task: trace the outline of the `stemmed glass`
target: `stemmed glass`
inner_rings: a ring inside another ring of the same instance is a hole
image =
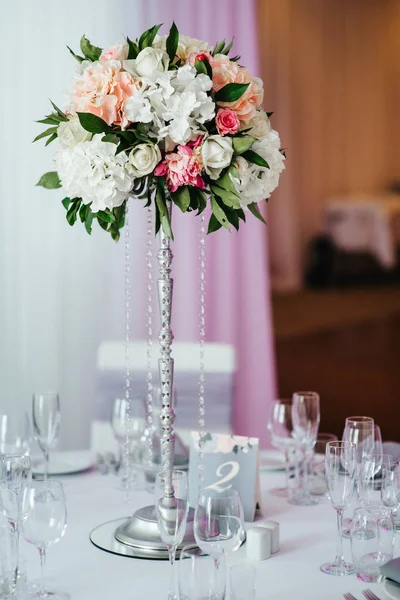
[[[119,464],[122,475],[121,482],[122,489],[130,489],[134,478],[131,469],[131,464],[137,460],[137,455],[138,445],[146,427],[145,406],[144,402],[142,398],[119,398],[114,401],[111,416],[111,426],[119,446]]]
[[[179,588],[181,600],[225,600],[227,575],[225,563],[222,556],[217,570],[211,556],[205,556],[199,548],[191,546],[187,546],[181,551],[179,563]]]
[[[40,556],[41,568],[41,581],[39,591],[32,596],[32,600],[43,600],[48,598],[52,600],[67,600],[70,596],[64,593],[46,590],[44,573],[47,549],[52,545],[58,542],[64,536],[67,524],[66,502],[62,484],[54,480],[49,481],[35,480],[24,491],[22,502],[22,529],[27,542],[37,547]]]
[[[397,509],[400,503],[400,465],[399,460],[392,457],[394,461],[387,465],[383,464],[382,470],[381,491],[381,501],[384,506],[392,511],[392,514]]]
[[[285,457],[285,474],[286,486],[283,488],[273,488],[269,493],[281,497],[288,497],[289,483],[289,457],[294,448],[295,442],[293,436],[292,409],[292,399],[282,399],[274,402],[272,407],[268,424],[268,430],[270,434],[272,445],[283,453]]]
[[[179,470],[172,470],[172,481],[168,483],[168,478],[166,474],[162,472],[157,474],[155,484],[155,502],[158,524],[162,541],[167,545],[171,567],[171,576],[168,600],[178,600],[180,594],[177,590],[175,572],[175,561],[176,549],[183,540],[185,534],[189,507],[188,496],[188,488],[187,473]],[[168,491],[169,483],[173,484]]]
[[[344,441],[336,441],[327,443],[326,451],[325,468],[328,492],[333,506],[337,513],[337,552],[334,562],[324,564],[319,568],[324,573],[337,576],[349,575],[355,572],[353,565],[345,562],[343,554],[342,531],[343,511],[350,506],[354,489],[354,481],[356,470],[356,446],[354,442]]]
[[[49,451],[54,446],[58,439],[60,420],[61,418],[59,394],[50,392],[48,393],[37,393],[33,395],[32,408],[32,413],[35,438],[44,455],[44,481],[48,479],[49,457]]]
[[[383,476],[391,472],[394,468],[397,462],[395,458],[391,455],[373,452],[364,458],[360,471],[360,476],[359,493],[361,506],[367,506],[370,504],[376,504],[380,502],[380,497],[379,488],[381,487],[383,480]],[[378,486],[375,478],[379,478]]]
[[[24,412],[19,415],[0,413],[0,455],[13,454],[29,454],[30,450],[31,434],[29,419],[27,414]]]
[[[197,545],[205,552],[213,556],[217,569],[219,564],[219,559],[222,554],[235,551],[239,548],[245,537],[244,530],[244,524],[243,509],[239,493],[235,489],[231,488],[221,492],[208,488],[204,488],[200,493],[194,516],[194,534]]]
[[[296,392],[293,396],[292,410],[293,430],[293,434],[298,448],[302,454],[302,471],[301,486],[298,493],[288,500],[291,504],[307,506],[317,504],[319,500],[315,497],[312,497],[308,488],[308,482],[309,464],[313,454],[313,449],[316,443],[320,419],[320,402],[319,395],[315,392],[307,392]]]
[[[21,503],[24,490],[28,484],[31,476],[31,462],[29,456],[17,454],[3,455],[0,460],[0,504],[10,526],[13,564],[13,591],[17,589],[19,573],[19,549],[20,533],[21,511]]]

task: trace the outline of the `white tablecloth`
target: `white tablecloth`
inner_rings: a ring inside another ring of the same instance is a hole
[[[130,514],[136,508],[151,503],[152,497],[145,492],[135,492],[134,506],[129,507],[125,502],[123,493],[116,489],[116,479],[113,475],[103,476],[97,473],[91,473],[62,478],[67,496],[68,510],[68,527],[65,537],[48,551],[47,571],[49,587],[68,592],[73,600],[166,600],[169,580],[169,564],[165,561],[149,561],[116,556],[102,551],[92,545],[89,539],[89,532],[101,523]],[[281,551],[268,560],[257,563],[257,600],[340,600],[344,592],[352,592],[357,598],[362,599],[361,590],[371,587],[382,599],[386,598],[382,584],[362,584],[353,576],[338,578],[326,575],[319,571],[320,563],[333,559],[335,554],[336,534],[336,522],[335,513],[327,499],[315,507],[296,507],[288,505],[286,501],[269,495],[268,489],[282,483],[283,474],[263,474],[261,482],[264,518],[279,521],[281,528]],[[39,559],[37,551],[24,542],[21,548],[27,561],[28,575],[32,580],[39,576]],[[246,560],[244,546],[229,558],[231,564]],[[350,541],[345,540],[345,556],[350,559]],[[400,554],[399,536],[397,534],[395,556]]]

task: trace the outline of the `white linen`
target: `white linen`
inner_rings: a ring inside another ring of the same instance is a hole
[[[93,546],[89,540],[89,532],[101,523],[128,515],[141,506],[151,503],[152,497],[145,492],[136,492],[132,506],[125,505],[124,494],[115,488],[116,478],[92,473],[63,479],[68,503],[68,528],[64,539],[48,550],[47,577],[49,587],[68,592],[73,600],[166,600],[169,580],[169,564],[165,561],[149,561],[116,556],[102,551]],[[353,576],[336,578],[319,572],[320,563],[334,559],[336,543],[336,522],[335,513],[328,500],[315,507],[292,507],[284,500],[270,496],[267,490],[283,483],[284,474],[263,474],[261,478],[264,519],[272,519],[280,522],[280,552],[269,559],[255,564],[257,571],[257,600],[290,600],[340,600],[344,592],[351,592],[358,598],[362,597],[361,590],[371,588],[382,598],[382,584],[362,584]],[[23,552],[28,561],[28,574],[32,579],[39,576],[39,554],[23,542]],[[242,548],[228,559],[231,564],[246,560],[246,548]],[[345,558],[350,559],[350,542],[344,540]],[[395,556],[399,555],[399,536],[396,536]]]
[[[369,252],[374,256],[383,268],[388,269],[394,268],[396,264],[396,246],[400,244],[400,197],[395,195],[381,196],[373,196],[337,197],[330,199],[323,218],[325,231],[332,240],[336,247],[348,252]]]

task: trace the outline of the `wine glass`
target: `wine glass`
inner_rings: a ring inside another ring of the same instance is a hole
[[[29,456],[18,454],[0,456],[0,505],[9,525],[10,531],[11,552],[13,563],[13,590],[17,590],[18,580],[20,576],[19,551],[21,514],[21,503],[24,490],[29,483],[31,475],[31,462]]]
[[[226,584],[227,577],[225,561],[222,556],[217,567],[211,556],[205,556],[199,548],[191,546],[186,546],[181,551],[179,563],[179,588],[181,600],[225,600]]]
[[[383,473],[388,474],[394,469],[396,464],[398,461],[391,455],[373,452],[364,458],[360,472],[360,480],[359,491],[361,506],[367,506],[370,504],[379,504],[380,500],[381,500],[380,489],[383,479]]]
[[[119,446],[119,463],[122,474],[121,485],[122,489],[129,489],[133,482],[134,477],[131,468],[131,464],[138,461],[136,456],[139,442],[145,430],[146,424],[145,404],[143,398],[117,398],[113,404],[111,416],[111,426]]]
[[[0,455],[13,454],[29,454],[30,450],[31,434],[29,419],[27,413],[25,412],[18,414],[10,414],[0,413]]]
[[[399,460],[393,457],[393,462],[388,465],[383,464],[382,470],[381,489],[381,501],[384,506],[394,512],[398,507],[400,503],[400,465]]]
[[[44,456],[44,480],[46,481],[48,477],[49,457],[49,451],[56,443],[58,439],[60,420],[61,416],[59,395],[56,393],[49,392],[47,393],[37,393],[33,394],[32,411],[34,431],[35,438]]]
[[[205,488],[200,493],[194,516],[194,532],[197,545],[205,552],[213,556],[217,562],[220,555],[224,553],[236,551],[245,539],[243,509],[239,493],[235,489],[231,488],[222,492],[218,492],[211,488]]]
[[[68,594],[46,590],[44,573],[47,549],[52,545],[60,541],[65,533],[67,522],[66,502],[62,484],[54,480],[34,480],[24,491],[22,501],[22,528],[24,536],[27,542],[35,546],[39,551],[41,566],[41,579],[39,591],[32,596],[32,600],[41,600],[49,598],[53,600],[66,600],[70,598]]]
[[[288,497],[289,481],[289,460],[290,454],[293,450],[295,443],[293,436],[292,409],[292,399],[283,399],[274,401],[268,423],[268,429],[271,439],[272,445],[283,453],[285,457],[285,478],[286,486],[283,488],[273,488],[269,493],[281,497]]]
[[[342,531],[343,511],[350,506],[354,489],[354,481],[356,470],[356,446],[354,442],[344,441],[342,442],[336,441],[327,443],[326,452],[325,467],[327,486],[330,499],[333,507],[337,513],[337,551],[336,556],[333,562],[324,564],[319,568],[324,573],[337,576],[349,575],[355,572],[354,566],[349,563],[345,562],[343,554]]]
[[[171,570],[171,576],[168,600],[178,600],[180,594],[177,590],[175,574],[175,557],[177,548],[184,538],[189,507],[188,496],[188,488],[187,473],[179,470],[173,470],[169,477],[168,473],[161,472],[157,474],[155,484],[155,504],[158,524],[162,541],[167,545]]]
[[[319,499],[311,496],[308,486],[309,464],[313,454],[313,449],[316,443],[320,419],[320,402],[319,395],[315,392],[296,392],[293,396],[292,408],[293,434],[298,448],[302,454],[302,470],[303,474],[299,491],[289,500],[290,504],[307,506],[317,504]]]

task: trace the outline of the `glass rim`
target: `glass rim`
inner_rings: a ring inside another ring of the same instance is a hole
[[[314,391],[308,390],[304,390],[306,391],[298,391],[294,392],[292,397],[293,399],[296,397],[318,397],[319,399],[319,393]]]
[[[50,396],[59,396],[59,392],[48,390],[49,391],[37,392],[33,392],[32,395],[33,398],[39,397]]]
[[[348,448],[348,449],[352,448],[356,449],[356,443],[354,442],[349,441],[345,440],[337,440],[329,442],[328,442],[326,446],[327,452],[329,447],[330,448]]]
[[[363,423],[371,423],[375,424],[374,420],[372,417],[364,416],[352,416],[346,418],[346,425],[348,422],[360,424]]]

